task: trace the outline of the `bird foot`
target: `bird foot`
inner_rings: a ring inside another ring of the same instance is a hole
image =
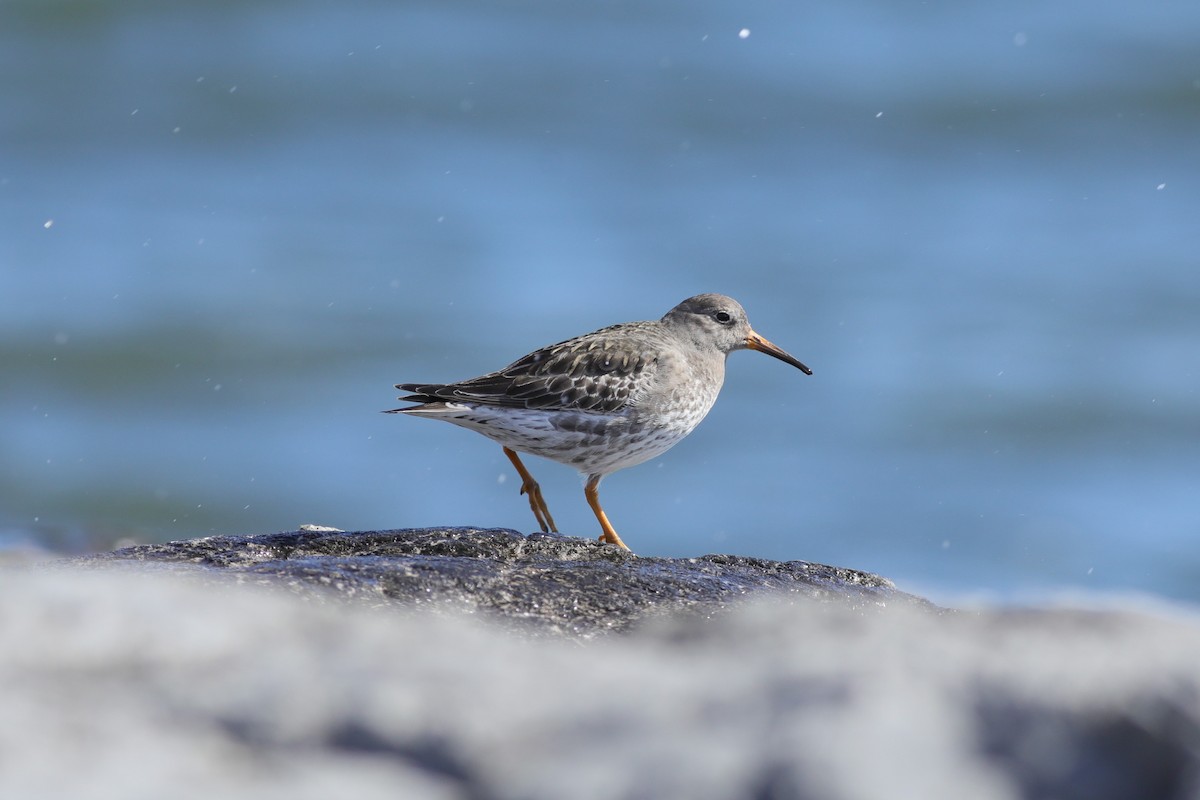
[[[522,480],[520,494],[528,496],[531,509],[543,533],[558,533],[557,528],[541,493],[540,486],[524,466],[517,453],[508,447],[504,447],[503,451],[516,469]]]
[[[598,541],[603,544],[612,544],[628,552],[631,552],[627,545],[622,541],[615,531],[610,529],[601,534],[598,538]]]
[[[520,494],[528,496],[531,509],[543,533],[558,533],[556,526],[541,492],[539,484],[535,481],[530,481],[522,484]]]

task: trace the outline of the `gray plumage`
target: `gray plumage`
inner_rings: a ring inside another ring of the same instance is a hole
[[[418,404],[389,412],[439,419],[477,431],[503,445],[524,479],[522,491],[528,494],[541,527],[555,529],[536,485],[512,451],[531,453],[572,466],[588,477],[588,498],[606,533],[600,538],[623,546],[601,511],[595,493],[600,477],[659,455],[689,434],[710,410],[724,381],[725,358],[735,350],[755,348],[811,374],[806,366],[753,331],[740,304],[722,295],[702,294],[681,302],[660,320],[618,324],[536,350],[500,370],[452,384],[402,383],[396,388],[408,393],[399,399]]]

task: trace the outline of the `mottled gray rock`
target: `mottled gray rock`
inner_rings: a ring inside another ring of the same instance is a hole
[[[932,613],[918,604],[821,602],[762,591],[713,618],[691,615],[659,616],[625,635],[580,638],[518,634],[485,618],[399,603],[314,602],[321,593],[243,585],[204,568],[172,569],[124,560],[45,570],[0,570],[0,798],[305,800],[330,797],[528,800],[670,798],[693,800],[824,798],[1120,799],[1200,797],[1200,626],[1194,613],[1151,608],[1111,611],[1062,610]]]
[[[358,601],[388,602],[485,613],[536,631],[588,636],[604,631],[625,630],[654,616],[684,612],[710,615],[754,593],[771,590],[800,599],[842,602],[857,606],[894,602],[925,603],[896,589],[889,580],[864,572],[797,561],[783,563],[744,557],[713,555],[690,559],[645,558],[583,538],[538,534],[527,536],[508,529],[445,528],[358,532],[309,530],[245,537],[221,536],[128,548],[77,560],[75,564],[137,561],[196,566],[251,582],[282,583],[305,592],[316,588]]]

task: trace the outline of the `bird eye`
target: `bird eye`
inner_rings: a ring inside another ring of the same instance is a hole
[[[732,320],[732,316],[728,312],[724,311],[718,311],[713,315],[716,321],[722,324],[729,324]]]

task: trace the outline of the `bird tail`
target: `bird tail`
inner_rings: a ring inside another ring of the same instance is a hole
[[[387,410],[382,413],[404,413],[410,411],[415,411],[429,404],[445,402],[445,398],[439,396],[435,393],[446,387],[441,384],[408,384],[395,384],[396,389],[411,393],[397,398],[402,402],[412,402],[420,405]]]

